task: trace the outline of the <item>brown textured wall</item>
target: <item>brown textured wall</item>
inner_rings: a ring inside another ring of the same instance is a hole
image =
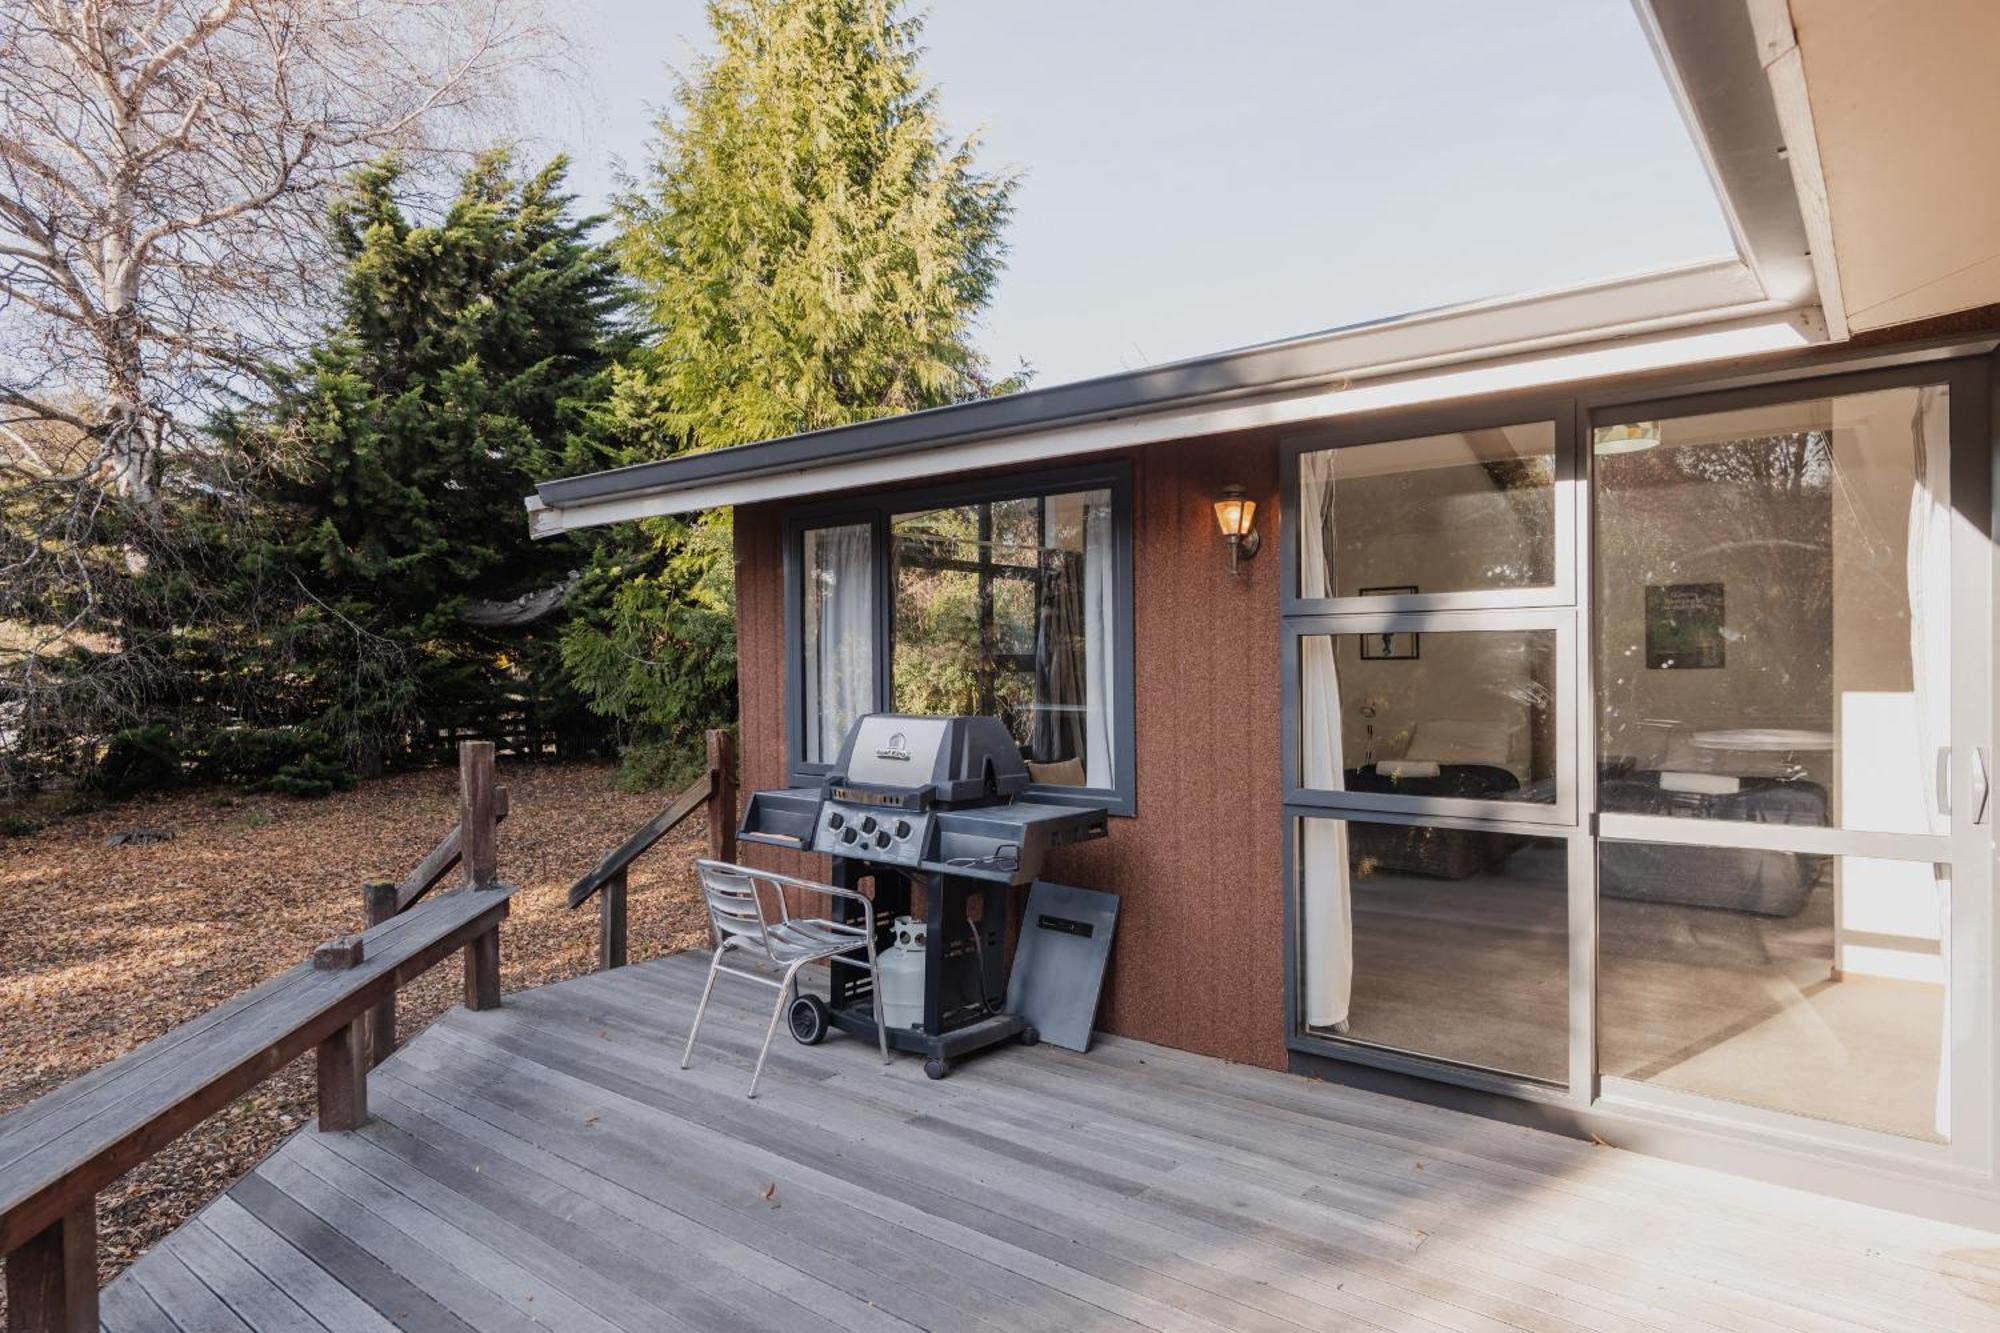
[[[1240,1061],[1284,1068],[1283,934],[1277,441],[1269,434],[1242,434],[1152,446],[1123,454],[1134,470],[1137,816],[1113,819],[1107,840],[1059,852],[1046,877],[1121,894],[1119,933],[1101,1021],[1112,1032]],[[745,788],[782,785],[784,779],[782,505],[760,505],[736,510],[741,737]],[[1232,579],[1211,507],[1224,484],[1240,482],[1257,501],[1264,551]],[[756,864],[813,874],[817,859],[756,848]]]

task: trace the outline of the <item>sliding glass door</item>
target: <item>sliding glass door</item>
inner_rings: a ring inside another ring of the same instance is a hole
[[[1483,420],[1473,411],[1432,414],[1393,431],[1330,427],[1288,442],[1285,629],[1287,843],[1291,883],[1295,1048],[1526,1097],[1715,1126],[1836,1152],[1886,1153],[1952,1168],[1991,1163],[1995,1049],[1990,784],[1993,669],[1992,459],[1984,366],[1955,362],[1640,402],[1557,400]]]
[[[1700,1102],[1925,1145],[1986,1137],[1990,846],[1985,774],[1990,703],[1987,453],[1969,380],[1905,374],[1623,408],[1594,418],[1592,444],[1595,803],[1598,813],[1598,1063],[1605,1093],[1665,1105]]]

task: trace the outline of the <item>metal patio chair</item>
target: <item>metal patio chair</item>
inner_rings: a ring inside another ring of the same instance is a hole
[[[804,965],[823,960],[867,969],[870,977],[877,1038],[885,1065],[890,1059],[883,1019],[880,972],[877,964],[874,908],[871,899],[857,891],[707,859],[695,861],[716,946],[680,1068],[688,1068],[717,974],[726,973],[779,989],[778,997],[760,1050],[748,1095],[754,1099],[771,1042],[789,1000],[795,1000],[797,974]],[[857,925],[820,918],[792,917],[785,889],[848,899],[861,903],[863,921]],[[724,964],[725,956],[735,952],[760,958],[783,974],[781,979]],[[824,1006],[817,1019],[824,1022]]]

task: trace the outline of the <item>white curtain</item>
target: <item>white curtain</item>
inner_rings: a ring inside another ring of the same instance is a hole
[[[1928,833],[1949,834],[1950,815],[1935,777],[1940,759],[1950,753],[1950,697],[1951,531],[1948,466],[1948,395],[1937,386],[1920,389],[1912,423],[1914,481],[1911,489],[1906,566],[1911,661],[1920,774],[1930,795],[1924,804]],[[1951,1047],[1949,972],[1951,931],[1949,878],[1940,872],[1932,876],[1945,967],[1946,1019],[1942,1025],[1934,1126],[1941,1137],[1950,1138]]]
[[[1347,828],[1344,821],[1322,818],[1302,818],[1298,850],[1304,954],[1305,1019],[1309,1026],[1322,1027],[1347,1022],[1354,969]],[[1336,789],[1344,766],[1339,699],[1333,637],[1316,635],[1301,637],[1299,717],[1303,752],[1302,779],[1308,788]],[[1320,451],[1300,455],[1300,592],[1305,599],[1331,596],[1325,530],[1333,499],[1335,452]]]
[[[1092,788],[1112,788],[1115,784],[1115,755],[1111,724],[1115,582],[1115,554],[1110,491],[1095,491],[1085,495],[1084,554],[1085,697],[1085,784]]]
[[[836,755],[852,722],[873,708],[875,679],[874,622],[875,583],[872,566],[872,532],[867,523],[807,531],[805,557],[808,599],[805,653],[806,716],[808,729],[808,762],[830,762]]]

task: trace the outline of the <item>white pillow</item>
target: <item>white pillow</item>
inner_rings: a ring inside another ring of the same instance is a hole
[[[1433,761],[1442,764],[1479,765],[1510,769],[1509,725],[1504,722],[1461,719],[1440,719],[1418,722],[1404,759]]]
[[[1731,795],[1741,791],[1741,780],[1734,776],[1695,772],[1661,771],[1658,780],[1660,788],[1664,791],[1692,794],[1713,795]]]
[[[1378,776],[1394,779],[1419,778],[1433,778],[1440,775],[1440,765],[1436,761],[1405,759],[1380,760],[1375,766],[1375,771]]]

